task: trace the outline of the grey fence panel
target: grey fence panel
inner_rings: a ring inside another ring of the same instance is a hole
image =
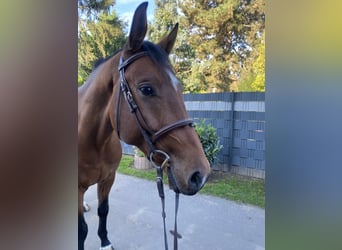
[[[210,124],[217,129],[218,136],[223,148],[219,154],[217,168],[224,171],[229,170],[233,167],[240,167],[265,170],[265,94],[258,92],[240,92],[238,93],[221,93],[199,94],[185,94],[184,99],[186,107],[190,116],[197,122],[204,118],[206,124]]]

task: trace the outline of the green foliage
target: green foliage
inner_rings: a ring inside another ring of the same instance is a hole
[[[78,86],[80,86],[87,80],[83,78],[82,77],[79,73],[78,75]]]
[[[200,123],[196,124],[195,128],[198,135],[202,144],[205,154],[211,166],[217,162],[217,156],[220,151],[223,147],[220,143],[215,128],[209,124],[206,125],[204,120],[201,120]]]
[[[251,204],[264,208],[265,208],[265,184],[264,180],[248,177],[244,177],[236,175],[232,175],[226,174],[226,176],[213,180],[209,179],[209,180],[200,192],[204,194],[212,195],[230,200],[233,200],[239,202]]]
[[[253,66],[253,70],[256,76],[256,77],[253,83],[252,82],[252,87],[253,91],[257,91],[264,92],[265,90],[265,43],[263,42],[264,43],[260,43],[258,50],[259,54],[256,60],[254,61]]]
[[[119,167],[117,171],[120,173],[145,179],[152,181],[154,181],[156,178],[156,173],[155,169],[151,169],[145,170],[136,169],[132,167],[133,163],[133,157],[125,155],[123,155]],[[167,183],[167,180],[164,181]]]
[[[227,0],[205,1],[186,0],[182,1],[170,0],[155,0],[156,7],[154,23],[150,33],[150,38],[161,38],[176,22],[180,22],[180,29],[173,53],[173,63],[178,76],[183,83],[185,92],[198,92],[229,91],[237,88],[232,86],[240,79],[242,71],[251,70],[254,61],[257,55],[257,48],[261,41],[261,34],[263,33],[265,26],[264,10],[265,0]]]
[[[157,42],[164,37],[167,33],[171,31],[174,26],[177,22],[177,8],[176,1],[172,0],[156,0],[155,2],[156,10],[155,8],[154,19],[155,19],[154,23],[150,24],[148,34],[149,40],[156,42]]]
[[[115,0],[78,0],[78,8],[79,16],[83,15],[84,16],[85,16],[89,19],[97,19],[98,14],[104,13],[108,14],[111,7],[115,4]]]
[[[255,53],[256,55],[252,64],[251,68],[250,68],[243,72],[238,85],[238,91],[253,92],[265,92],[265,32],[264,32],[260,43],[256,48]]]
[[[237,91],[244,92],[253,92],[252,84],[255,80],[256,76],[253,72],[254,71],[246,71],[248,72],[243,72],[243,74],[237,86],[238,87]]]
[[[184,92],[199,93],[229,91],[265,91],[264,48],[265,15],[264,10],[265,0],[226,0],[204,1],[186,0],[182,1],[172,0],[155,0],[155,11],[154,22],[149,25],[148,39],[156,43],[171,30],[178,21],[180,27],[174,49],[170,57],[179,78],[184,83]],[[78,81],[79,85],[83,83],[91,71],[94,63],[97,59],[105,57],[111,54],[117,49],[123,46],[125,39],[124,30],[127,25],[119,20],[112,8],[115,4],[115,0],[78,0],[79,18],[79,37],[78,46],[79,76]]]
[[[103,13],[98,16],[98,20],[87,20],[79,25],[78,44],[78,85],[83,84],[86,79],[87,79],[93,68],[94,63],[99,59],[104,58],[114,53],[114,51],[120,48],[124,45],[126,39],[123,31],[126,25],[119,19],[113,10],[110,14]]]

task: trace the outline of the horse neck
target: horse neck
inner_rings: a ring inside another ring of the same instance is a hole
[[[79,91],[84,93],[79,95],[84,99],[80,102],[84,105],[82,110],[84,121],[90,125],[86,125],[88,131],[87,135],[95,132],[96,136],[95,140],[97,145],[102,145],[110,137],[113,132],[113,127],[111,123],[109,115],[113,105],[112,101],[113,89],[113,81],[112,68],[116,67],[117,69],[118,59],[116,63],[114,57],[101,65],[95,70],[89,78],[90,81],[86,83],[84,87]],[[92,121],[90,124],[89,120]]]

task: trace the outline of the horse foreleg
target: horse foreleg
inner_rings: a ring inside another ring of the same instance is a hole
[[[100,183],[98,183],[98,198],[99,202],[98,211],[99,220],[98,235],[100,238],[101,242],[101,246],[100,250],[107,250],[114,249],[111,244],[112,243],[108,240],[107,223],[107,218],[109,210],[109,204],[108,200],[109,192],[114,181],[114,179],[115,175],[113,175],[104,182]]]
[[[88,227],[85,221],[85,219],[83,213],[83,197],[84,191],[83,193],[80,189],[79,191],[78,204],[78,250],[84,250],[84,242],[86,238],[88,231]]]

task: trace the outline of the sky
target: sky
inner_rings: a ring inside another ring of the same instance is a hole
[[[141,0],[116,0],[115,8],[116,12],[121,19],[128,22],[129,25],[127,33],[130,29],[130,27],[134,13],[135,9],[143,2],[145,1]],[[147,15],[148,22],[153,20],[154,10],[154,0],[148,0]]]

